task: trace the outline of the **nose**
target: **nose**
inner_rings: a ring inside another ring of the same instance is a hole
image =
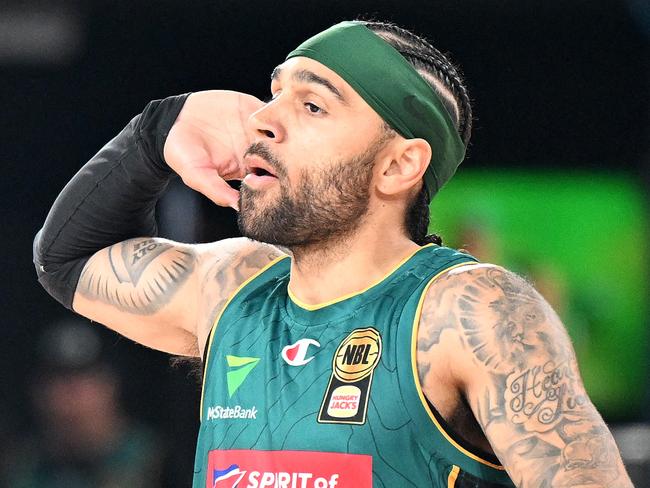
[[[284,139],[286,134],[283,126],[278,117],[278,100],[276,99],[268,103],[249,116],[248,121],[248,125],[256,140],[265,140],[270,142],[279,143]]]

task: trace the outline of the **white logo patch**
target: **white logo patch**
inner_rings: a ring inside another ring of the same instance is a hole
[[[232,419],[256,419],[256,415],[258,411],[256,407],[248,408],[244,408],[238,404],[234,407],[226,407],[218,405],[208,407],[207,416],[207,420]]]
[[[282,349],[281,355],[286,363],[292,366],[302,366],[310,362],[315,356],[306,357],[310,345],[320,347],[320,343],[313,339],[301,339],[293,344],[286,346]]]

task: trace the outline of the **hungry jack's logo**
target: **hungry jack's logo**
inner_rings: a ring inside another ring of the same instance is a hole
[[[367,407],[374,370],[379,363],[382,349],[382,341],[379,332],[371,327],[354,329],[342,342],[334,353],[332,372],[322,403],[318,419],[319,423],[332,423],[365,424]]]

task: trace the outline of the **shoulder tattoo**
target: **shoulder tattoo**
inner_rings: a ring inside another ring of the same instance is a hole
[[[420,381],[424,384],[433,357],[440,351],[441,336],[452,333],[462,349],[460,355],[473,364],[477,380],[469,379],[471,385],[465,393],[475,415],[496,453],[504,464],[517,486],[546,487],[592,486],[597,487],[631,487],[612,437],[584,390],[571,342],[560,319],[543,297],[525,279],[500,267],[481,266],[458,273],[448,273],[433,286],[423,305],[418,341]]]

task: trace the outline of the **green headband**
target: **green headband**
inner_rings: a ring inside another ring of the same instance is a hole
[[[431,87],[399,52],[361,23],[356,21],[346,21],[333,26],[307,40],[289,54],[286,59],[298,56],[311,58],[331,69],[344,79],[389,125],[405,138],[423,138],[431,145],[432,157],[424,176],[424,181],[430,201],[436,193],[454,174],[465,155],[465,148],[446,109]]]

